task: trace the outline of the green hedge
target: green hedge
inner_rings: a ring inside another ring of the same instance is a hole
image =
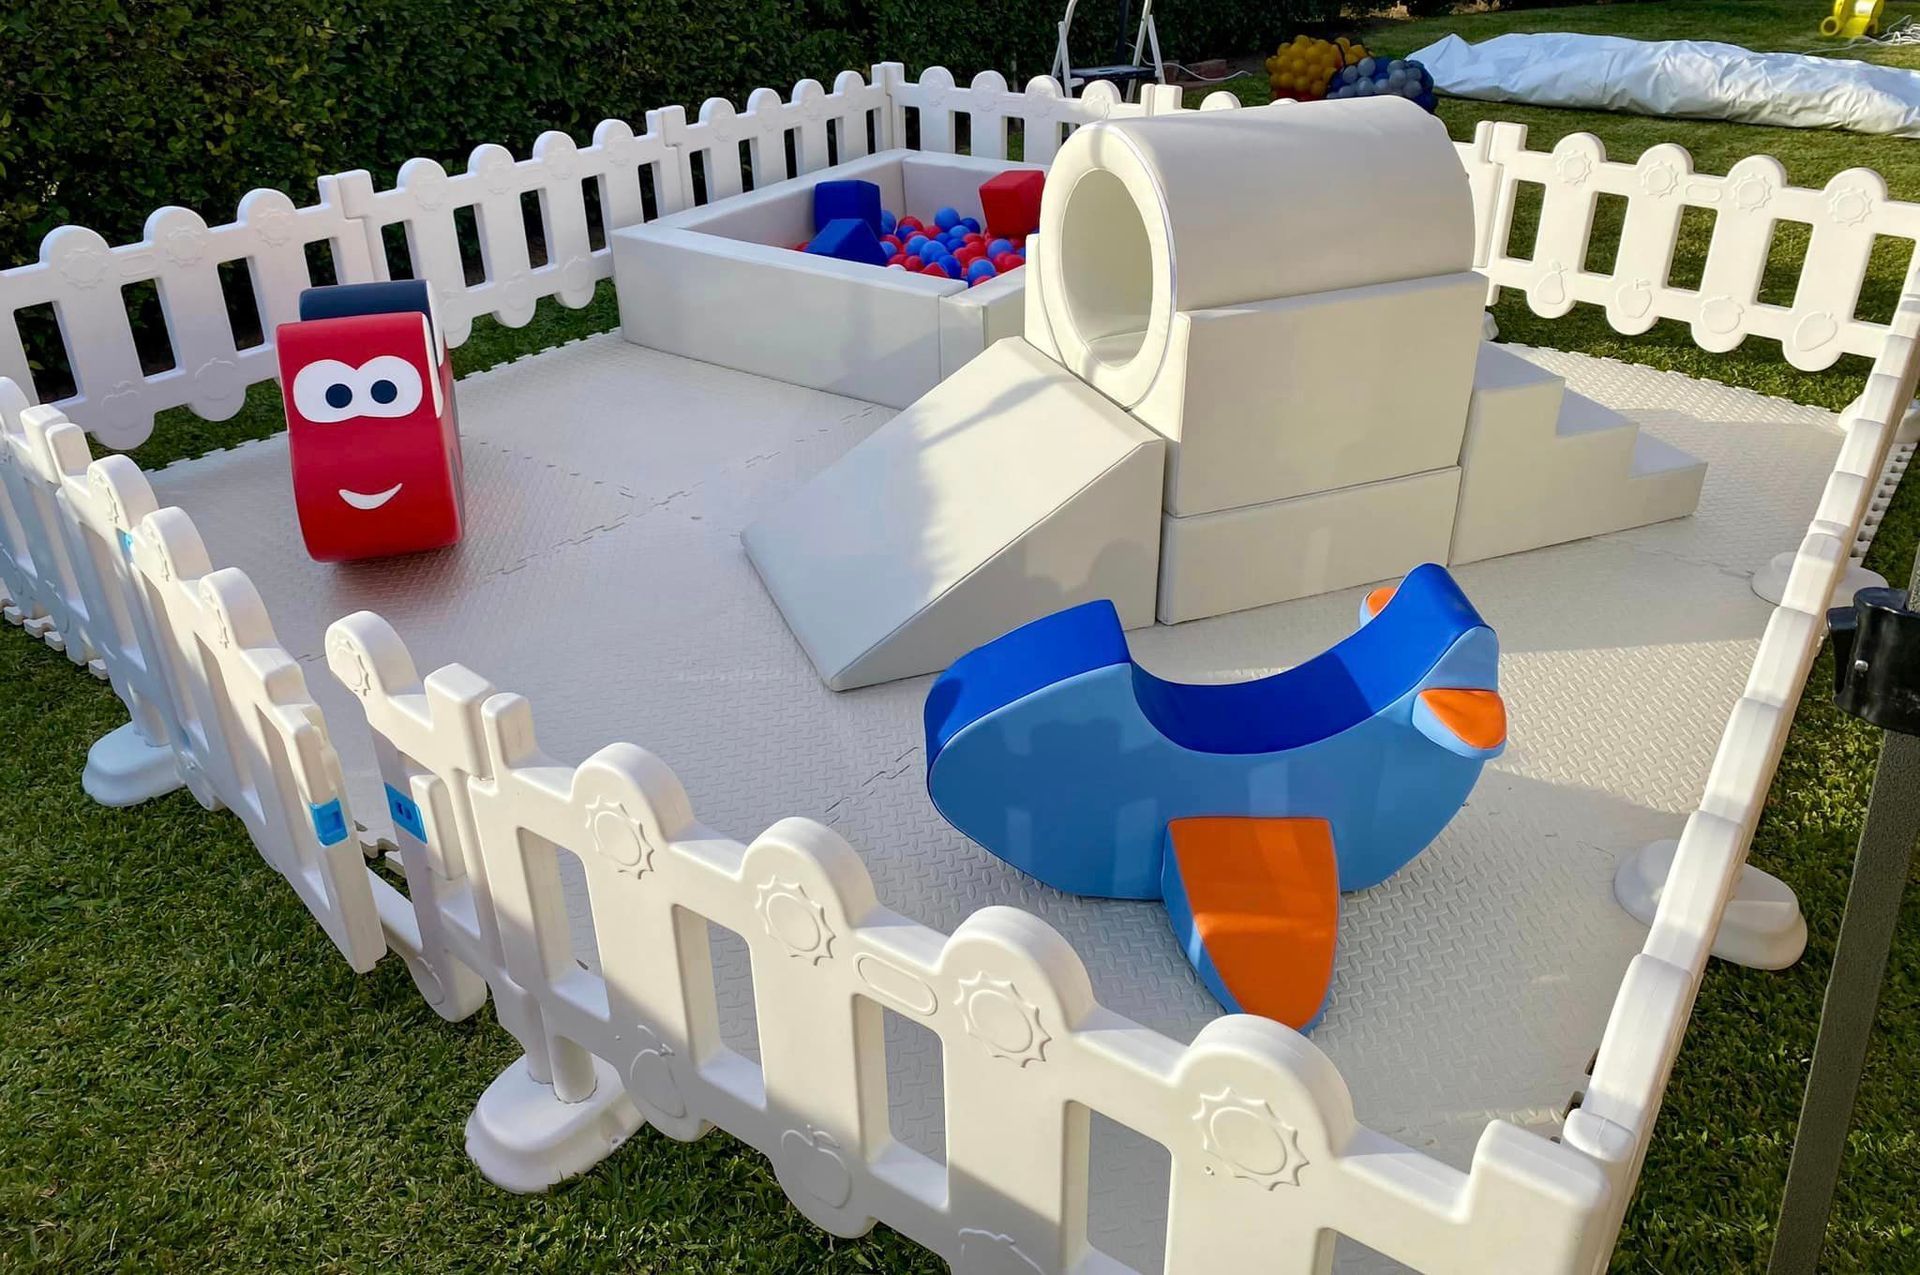
[[[0,11],[0,267],[36,259],[41,236],[66,221],[92,226],[116,243],[136,236],[147,213],[164,204],[185,204],[217,224],[231,217],[239,197],[257,185],[310,196],[316,174],[363,166],[386,178],[407,158],[421,154],[457,165],[474,144],[493,140],[522,153],[542,129],[562,128],[583,142],[602,117],[639,121],[647,108],[818,78],[885,58],[920,67],[938,62],[965,76],[989,66],[1028,76],[1048,69],[1061,0],[702,0],[150,0],[37,0]],[[1267,46],[1298,24],[1333,13],[1330,0],[1165,0],[1158,19],[1168,55],[1188,59]],[[1110,48],[1115,20],[1110,0],[1088,0],[1076,25],[1077,46],[1093,57]]]

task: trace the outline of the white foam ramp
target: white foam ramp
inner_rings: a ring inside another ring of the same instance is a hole
[[[842,690],[943,669],[959,655],[1021,624],[1079,602],[1108,597],[1129,627],[1151,623],[1154,613],[1165,444],[1159,437],[1020,338],[1002,340],[859,444],[744,533],[746,550],[794,634],[829,687]]]
[[[1706,464],[1641,432],[1631,419],[1567,389],[1560,378],[1498,345],[1482,345],[1461,458],[1462,476],[1449,562],[1457,565],[1685,516],[1697,508]]]

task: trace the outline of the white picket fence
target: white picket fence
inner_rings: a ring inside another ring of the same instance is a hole
[[[962,89],[945,68],[930,68],[914,81],[898,63],[882,63],[867,78],[848,70],[827,90],[805,79],[786,96],[765,87],[750,94],[742,111],[724,99],[709,99],[691,122],[680,106],[647,112],[642,134],[618,119],[601,122],[587,147],[558,131],[541,134],[525,160],[496,144],[477,146],[458,175],[429,158],[409,159],[387,190],[365,169],[319,178],[316,202],[302,208],[280,191],[254,191],[242,200],[236,221],[212,228],[194,211],[168,207],[152,214],[139,243],[113,247],[92,230],[64,226],[46,236],[38,262],[0,271],[0,372],[39,402],[20,324],[23,311],[52,310],[76,391],[53,404],[109,447],[133,448],[150,436],[156,413],[183,405],[209,420],[226,420],[241,409],[249,386],[275,378],[274,327],[296,316],[299,292],[315,282],[307,257],[310,244],[330,254],[334,282],[416,277],[430,281],[447,342],[459,346],[482,314],[521,327],[544,297],[578,309],[613,271],[605,232],[706,201],[815,171],[830,163],[901,145],[913,126],[921,149],[953,151],[958,118],[968,120],[974,153],[1004,155],[1015,125],[1031,160],[1049,158],[1070,129],[1101,118],[1181,110],[1179,91],[1153,85],[1140,103],[1127,103],[1105,82],[1069,98],[1045,76],[1014,92],[996,72],[984,72]],[[164,371],[143,371],[124,289],[150,283],[158,290],[174,366]],[[245,267],[265,339],[241,349],[218,272],[229,262]],[[480,260],[463,259],[459,223],[470,215]],[[390,256],[388,229],[400,227],[406,262]],[[527,196],[535,200],[538,233],[529,234]]]
[[[721,1127],[764,1151],[798,1209],[837,1235],[885,1221],[969,1271],[1125,1270],[1088,1245],[1089,1124],[1096,1111],[1166,1147],[1172,1159],[1166,1269],[1325,1271],[1337,1231],[1422,1271],[1592,1272],[1604,1266],[1637,1174],[1720,917],[1741,867],[1839,580],[1920,371],[1920,274],[1912,273],[1890,326],[1837,318],[1830,343],[1792,342],[1794,332],[1860,288],[1854,226],[1912,226],[1917,211],[1854,173],[1816,193],[1775,186],[1766,207],[1812,219],[1809,267],[1846,265],[1852,279],[1804,279],[1792,307],[1759,305],[1751,288],[1767,246],[1742,229],[1715,235],[1701,290],[1649,288],[1649,310],[1716,332],[1717,297],[1737,301],[1736,330],[1786,337],[1806,367],[1844,349],[1874,357],[1867,388],[1844,414],[1845,442],[1685,834],[1648,940],[1624,978],[1585,1098],[1554,1140],[1494,1120],[1464,1173],[1357,1123],[1343,1078],[1314,1044],[1265,1019],[1223,1017],[1184,1047],[1097,1005],[1076,953],[1045,923],[1011,908],[985,909],[947,936],[882,909],[858,853],[826,826],[788,818],[745,847],[699,825],[673,772],[644,749],[618,743],[573,766],[539,753],[529,705],[456,664],[421,677],[400,639],[376,615],[350,615],[328,631],[327,665],[364,706],[380,761],[405,893],[368,865],[325,721],[244,573],[214,567],[187,513],[158,507],[141,471],[123,456],[92,460],[69,406],[119,438],[144,437],[156,409],[188,402],[200,373],[135,378],[115,415],[94,369],[127,371],[125,309],[62,309],[82,389],[66,403],[34,407],[25,388],[0,378],[0,582],[7,616],[109,678],[130,709],[129,737],[170,764],[204,806],[230,808],[356,971],[395,951],[437,1013],[464,1019],[487,1001],[522,1046],[520,1112],[601,1111],[589,1155],[488,1166],[503,1182],[533,1188],[608,1152],[641,1117],[678,1139]],[[304,279],[304,243],[323,237],[377,278],[386,226],[404,226],[411,261],[433,279],[452,335],[481,313],[524,322],[535,295],[577,304],[607,265],[581,234],[584,181],[596,182],[604,219],[630,220],[688,199],[697,157],[704,191],[744,144],[756,182],[807,171],[828,155],[897,142],[906,127],[951,146],[962,114],[974,145],[995,146],[1017,118],[1027,145],[1126,104],[979,77],[965,90],[936,68],[912,83],[885,66],[785,100],[756,93],[745,112],[652,113],[645,136],[604,124],[589,149],[546,139],[525,162],[483,146],[460,177],[414,160],[389,192],[347,173],[266,244],[260,213],[193,239],[229,245],[188,262],[156,241],[107,253],[96,280],[159,279],[177,347],[233,353],[225,307],[205,292],[206,272],[230,248],[245,254],[265,313],[283,314]],[[1492,125],[1465,147],[1489,277],[1550,309],[1586,298],[1636,324],[1616,303],[1675,226],[1630,201],[1662,198],[1641,177],[1670,162],[1681,202],[1739,200],[1740,177],[1779,170],[1747,160],[1728,178],[1687,178],[1683,151],[1611,165],[1586,140],[1529,153],[1516,126]],[[948,1146],[944,1165],[898,1143],[890,1134],[882,1008],[919,1022],[942,1038]],[[751,954],[759,1062],[722,1041],[708,952],[709,923],[742,935]],[[1592,192],[1629,187],[1629,231],[1612,277],[1583,268]],[[583,864],[600,959],[595,971],[576,963],[557,872],[562,849]],[[1514,258],[1507,242],[1517,182],[1547,186],[1541,250]],[[0,301],[68,295],[72,279],[44,262],[0,276]],[[475,208],[486,253],[484,281],[469,285],[452,239],[459,207]],[[526,192],[539,197],[551,257],[536,268],[513,219]],[[242,386],[272,361],[255,354],[232,373]],[[496,1128],[483,1097],[468,1134]],[[73,316],[96,316],[111,331],[97,339]]]

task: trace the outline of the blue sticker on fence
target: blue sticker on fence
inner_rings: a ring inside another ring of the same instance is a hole
[[[423,843],[427,840],[423,817],[419,805],[388,783],[385,788],[389,813],[395,825],[409,833]]]
[[[313,824],[319,840],[323,846],[329,846],[344,840],[347,835],[347,827],[341,801],[337,798],[322,804],[314,804],[310,807]]]

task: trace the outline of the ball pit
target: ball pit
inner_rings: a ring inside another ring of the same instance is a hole
[[[873,252],[861,251],[859,255],[840,251],[828,242],[828,228],[824,227],[811,241],[793,246],[797,249],[935,277],[963,280],[971,288],[1025,265],[1025,235],[1016,242],[1005,236],[989,236],[977,218],[965,216],[952,207],[941,207],[927,220],[881,208],[877,220],[883,231]]]

